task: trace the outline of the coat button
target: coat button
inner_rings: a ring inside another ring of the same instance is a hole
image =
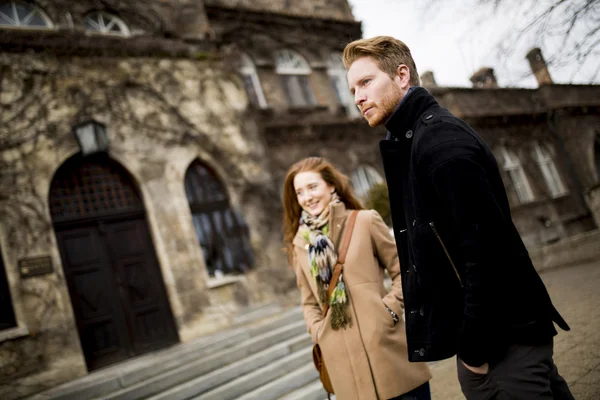
[[[416,219],[413,219],[412,224],[413,227],[416,226]]]
[[[425,349],[423,348],[422,347],[419,351],[419,354],[422,358],[425,354]]]
[[[408,130],[405,135],[405,137],[409,139],[413,136],[413,132],[412,130]]]
[[[419,311],[420,315],[423,316],[424,316],[425,312],[424,313],[424,309],[422,306]]]

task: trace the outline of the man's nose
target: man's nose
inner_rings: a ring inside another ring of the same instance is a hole
[[[366,97],[362,92],[356,91],[354,95],[355,103],[358,107],[359,106],[366,101]]]

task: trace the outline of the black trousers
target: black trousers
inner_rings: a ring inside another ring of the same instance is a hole
[[[466,368],[461,360],[457,358],[458,379],[463,393],[468,400],[527,400],[531,399],[542,400],[574,400],[566,382],[559,374],[553,359],[553,340],[543,345],[514,345],[510,346],[504,358],[498,362],[490,365],[488,374],[477,374]]]

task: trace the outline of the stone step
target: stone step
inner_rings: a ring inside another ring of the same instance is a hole
[[[310,337],[304,333],[277,345],[223,367],[171,388],[152,397],[148,400],[183,400],[213,390],[223,384],[260,368],[264,366],[278,361],[301,349],[305,349],[310,343]]]
[[[274,357],[275,359],[290,352],[289,348],[295,349],[299,346],[305,347],[309,338],[305,331],[305,326],[303,320],[276,329],[257,337],[251,338],[215,353],[188,363],[176,365],[161,374],[155,375],[145,380],[127,386],[120,390],[100,397],[104,400],[133,400],[145,398],[168,390],[168,389],[187,382],[225,367],[231,367],[235,374],[242,374],[246,372],[240,366],[240,370],[235,370],[237,363],[249,356],[260,352],[261,356],[265,358]],[[176,397],[161,397],[171,399]],[[283,341],[290,340],[279,345]]]
[[[241,343],[260,336],[286,326],[295,324],[304,319],[300,307],[295,307],[263,323],[259,320],[249,322],[239,327],[200,338],[187,343],[176,345],[140,356],[122,363],[93,372],[86,376],[58,386],[33,396],[28,400],[77,400],[97,398],[128,387],[220,351],[231,348]]]
[[[288,374],[303,366],[307,365],[312,359],[312,349],[309,345],[304,348],[276,361],[230,381],[224,385],[220,386],[215,389],[192,398],[192,400],[230,400],[238,398],[244,394],[286,374]]]
[[[264,319],[276,316],[282,312],[281,305],[274,303],[268,303],[270,304],[263,305],[242,311],[244,312],[236,315],[232,318],[232,324],[238,326],[244,324],[251,323],[255,321]]]
[[[302,387],[279,398],[279,400],[320,400],[327,399],[327,394],[323,387],[321,382],[318,378],[318,373],[317,375],[317,379],[306,385]],[[333,399],[336,397],[332,394],[331,398]],[[314,369],[313,365],[310,366]]]
[[[318,379],[318,373],[312,362],[311,362],[294,371],[281,377],[237,398],[237,400],[275,400],[286,394],[301,388],[317,379]]]

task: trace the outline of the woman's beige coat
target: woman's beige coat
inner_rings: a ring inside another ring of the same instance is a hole
[[[387,227],[376,211],[359,211],[344,266],[343,276],[349,298],[348,312],[352,319],[352,325],[346,329],[332,330],[330,323],[330,312],[322,319],[316,284],[310,273],[308,259],[307,242],[298,234],[294,240],[294,267],[301,296],[301,302],[308,330],[314,343],[319,343],[338,400],[387,400],[405,393],[427,382],[432,377],[425,363],[412,363],[408,361],[405,327],[402,319],[403,303],[400,270],[396,247]],[[330,235],[335,246],[339,245],[349,212],[342,203],[332,206],[330,217]],[[392,281],[392,289],[388,294],[384,286],[384,268],[387,269]],[[395,326],[392,316],[386,309],[385,304],[401,318]]]

